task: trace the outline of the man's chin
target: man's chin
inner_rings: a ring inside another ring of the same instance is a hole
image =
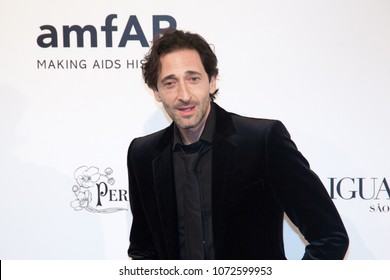
[[[190,124],[176,123],[177,126],[181,129],[185,130],[189,130],[195,128],[195,125],[194,124]]]
[[[192,121],[188,121],[178,120],[180,121],[175,121],[175,123],[180,129],[187,130],[195,128],[198,124],[196,122]]]

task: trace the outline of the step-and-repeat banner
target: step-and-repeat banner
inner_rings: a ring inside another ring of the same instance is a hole
[[[167,28],[175,27],[200,34],[212,44],[219,59],[220,76],[218,82],[220,93],[216,102],[228,110],[244,115],[283,120],[298,147],[310,162],[313,169],[320,177],[340,212],[349,233],[351,243],[346,259],[390,259],[390,253],[390,114],[390,2],[377,0],[287,1],[246,0],[240,1],[134,1],[130,0],[98,1],[1,0],[0,5],[0,213],[0,259],[126,259],[131,218],[128,201],[126,155],[129,143],[135,137],[147,134],[165,127],[170,121],[143,82],[140,67],[154,37]],[[303,255],[304,241],[286,218],[284,234],[288,259],[298,259]]]

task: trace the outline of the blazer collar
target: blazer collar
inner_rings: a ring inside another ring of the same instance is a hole
[[[171,125],[161,139],[160,143],[157,148],[161,151],[157,157],[152,161],[153,169],[153,174],[155,194],[156,195],[159,212],[159,217],[163,232],[162,231],[164,242],[166,256],[162,256],[162,258],[171,259],[179,259],[180,256],[177,215],[176,200],[176,196],[174,184],[174,179],[172,158],[171,143],[172,136],[171,132],[168,140],[169,131],[173,131],[172,126]]]
[[[225,248],[221,242],[223,240],[223,236],[229,229],[225,227],[228,225],[228,216],[224,214],[226,213],[226,206],[225,201],[228,194],[228,191],[232,189],[232,185],[234,181],[232,177],[234,165],[236,161],[237,151],[236,145],[232,139],[236,131],[231,114],[227,112],[216,104],[214,104],[216,111],[216,130],[214,134],[212,165],[212,208],[214,243],[216,258],[220,258],[224,251],[229,249]]]
[[[216,128],[215,135],[219,135],[223,138],[228,138],[236,132],[232,119],[231,114],[226,111],[218,105],[216,103],[212,102],[212,106],[214,106],[216,113]]]

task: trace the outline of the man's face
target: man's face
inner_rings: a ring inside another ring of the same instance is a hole
[[[210,94],[216,91],[216,77],[212,77],[210,81],[204,68],[199,55],[197,51],[193,50],[179,50],[165,55],[160,58],[161,66],[161,70],[158,76],[157,85],[157,90],[154,90],[155,99],[162,103],[167,113],[181,130],[196,130],[203,127],[210,110]]]

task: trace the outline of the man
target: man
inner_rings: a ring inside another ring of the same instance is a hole
[[[172,29],[155,41],[145,59],[142,72],[146,83],[153,91],[156,100],[161,103],[173,122],[169,127],[150,135],[132,140],[128,154],[128,162],[130,201],[133,217],[128,254],[133,259],[285,259],[283,240],[283,218],[286,213],[308,242],[302,259],[343,259],[348,246],[348,236],[338,213],[319,178],[311,171],[308,163],[298,150],[281,122],[272,120],[248,118],[229,113],[213,102],[217,91],[216,81],[218,73],[217,58],[206,41],[199,35]]]

